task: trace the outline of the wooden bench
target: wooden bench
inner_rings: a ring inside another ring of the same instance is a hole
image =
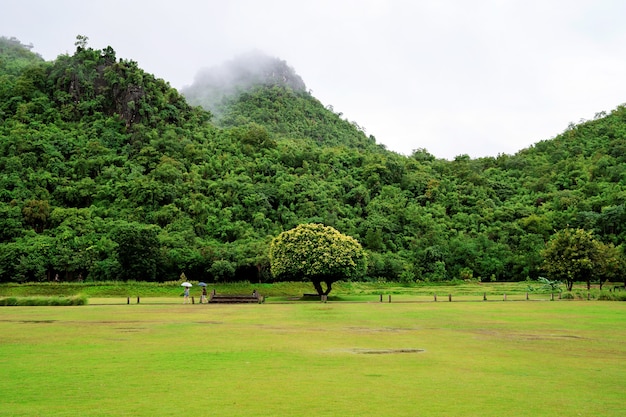
[[[250,295],[236,295],[216,294],[216,290],[213,290],[210,295],[208,303],[263,303],[263,297],[259,295],[256,290]]]

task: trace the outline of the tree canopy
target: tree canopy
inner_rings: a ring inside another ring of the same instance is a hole
[[[590,232],[580,229],[565,229],[556,233],[548,243],[543,253],[544,259],[544,268],[551,278],[566,281],[567,289],[571,290],[573,283],[580,280],[588,281],[592,273],[594,266],[598,265],[599,254],[597,244]]]
[[[616,271],[623,272],[619,254],[612,245],[606,245],[594,238],[592,232],[581,229],[573,229],[567,228],[556,233],[548,242],[542,253],[544,260],[544,269],[552,279],[564,281],[570,292],[575,281],[585,281],[589,287],[591,281],[594,277],[601,281],[617,277]]]
[[[367,265],[365,253],[361,246],[354,238],[342,234],[334,228],[320,224],[301,224],[293,229],[281,233],[270,242],[269,255],[271,271],[276,278],[285,278],[291,280],[311,280],[319,295],[327,295],[332,289],[332,283],[339,280],[360,279],[364,277]],[[326,284],[326,289],[322,288],[322,283]]]

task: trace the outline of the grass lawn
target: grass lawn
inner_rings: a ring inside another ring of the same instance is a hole
[[[182,305],[178,299],[151,303],[105,304],[106,299],[93,299],[88,306],[58,307],[0,307],[0,414],[10,416],[306,416],[626,416],[624,389],[626,382],[626,303],[593,301],[368,303],[275,303],[244,305]]]

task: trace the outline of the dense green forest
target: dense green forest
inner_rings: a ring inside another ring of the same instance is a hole
[[[78,36],[75,53],[47,62],[17,40],[0,37],[0,282],[59,280],[176,280],[182,272],[191,279],[208,281],[271,281],[268,256],[269,242],[277,235],[302,223],[322,223],[358,240],[367,253],[368,268],[363,280],[430,281],[461,279],[512,281],[542,276],[542,249],[556,232],[570,227],[591,231],[595,238],[623,254],[626,240],[626,106],[569,127],[559,135],[514,154],[473,159],[461,154],[452,161],[438,159],[421,148],[408,157],[391,152],[353,123],[323,105],[305,90],[278,83],[254,85],[222,100],[219,117],[191,103],[165,81],[143,71],[134,60],[118,59],[113,48],[91,49],[85,37]],[[615,271],[597,279],[618,279]]]

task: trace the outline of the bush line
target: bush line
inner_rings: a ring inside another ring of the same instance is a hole
[[[88,304],[88,299],[86,296],[78,295],[79,296],[67,297],[12,297],[0,298],[0,306],[76,306]]]

